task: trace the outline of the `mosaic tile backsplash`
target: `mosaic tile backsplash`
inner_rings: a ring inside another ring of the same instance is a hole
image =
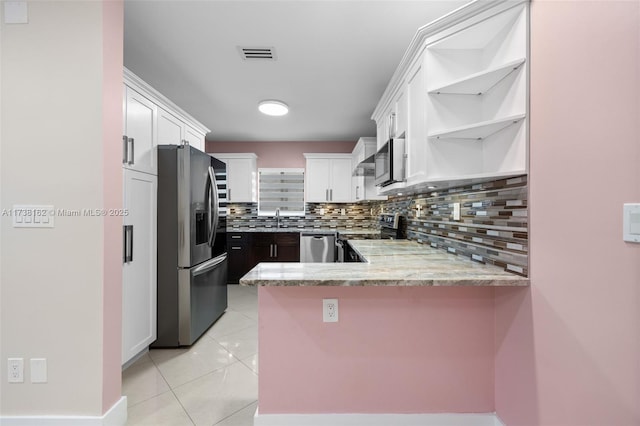
[[[281,217],[281,227],[303,229],[324,228],[342,228],[364,230],[378,228],[377,217],[381,212],[392,213],[398,212],[407,219],[403,223],[402,234],[411,240],[445,250],[455,255],[467,257],[481,263],[492,264],[518,275],[528,276],[528,187],[527,176],[512,178],[448,189],[437,192],[426,192],[406,193],[401,196],[390,196],[387,201],[342,204],[310,203],[306,205],[305,217]],[[241,230],[249,228],[276,228],[276,217],[258,217],[257,203],[233,203],[228,205],[227,230]],[[453,203],[461,203],[461,221],[452,221]],[[345,215],[340,214],[344,207]]]
[[[305,207],[305,217],[280,217],[280,228],[287,228],[310,229],[319,228],[325,229],[334,228],[361,230],[359,229],[376,229],[377,206],[370,203],[307,203]],[[258,203],[229,203],[227,207],[227,230],[241,230],[245,228],[254,228],[258,227],[271,228],[276,228],[277,222],[275,216],[258,216]],[[342,216],[342,209],[346,211]]]
[[[528,276],[528,189],[527,176],[519,177],[448,189],[440,192],[414,193],[391,197],[383,206],[385,212],[397,212],[406,217],[406,234],[409,239],[438,248],[460,256],[464,256],[481,263],[492,264],[519,275]],[[461,221],[452,221],[453,203],[460,203],[461,211]]]

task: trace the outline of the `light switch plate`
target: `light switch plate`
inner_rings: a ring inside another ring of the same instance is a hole
[[[46,358],[30,358],[31,383],[47,383],[47,362]]]
[[[629,242],[640,243],[640,203],[625,203],[623,206],[623,240]]]
[[[54,206],[50,205],[14,205],[11,211],[13,222],[13,227],[46,228],[54,228],[54,223],[55,213]]]

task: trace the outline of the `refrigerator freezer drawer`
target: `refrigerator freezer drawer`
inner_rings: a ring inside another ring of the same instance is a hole
[[[224,312],[227,307],[227,255],[225,254],[190,269],[181,269],[178,273],[178,346],[186,346],[193,344]]]

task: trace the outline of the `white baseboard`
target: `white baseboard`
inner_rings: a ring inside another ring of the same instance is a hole
[[[260,414],[257,408],[254,418],[254,426],[387,426],[391,425],[396,426],[505,426],[495,413],[436,413],[414,414]]]
[[[125,426],[127,418],[127,398],[123,395],[103,416],[6,416],[0,416],[0,425],[5,426]]]

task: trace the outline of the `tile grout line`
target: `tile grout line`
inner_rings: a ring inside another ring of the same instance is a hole
[[[256,402],[258,401],[256,400],[253,401],[247,405],[239,409],[226,417],[225,417],[212,425],[213,426],[217,425],[223,422],[233,416],[237,414],[241,411],[247,408]]]

